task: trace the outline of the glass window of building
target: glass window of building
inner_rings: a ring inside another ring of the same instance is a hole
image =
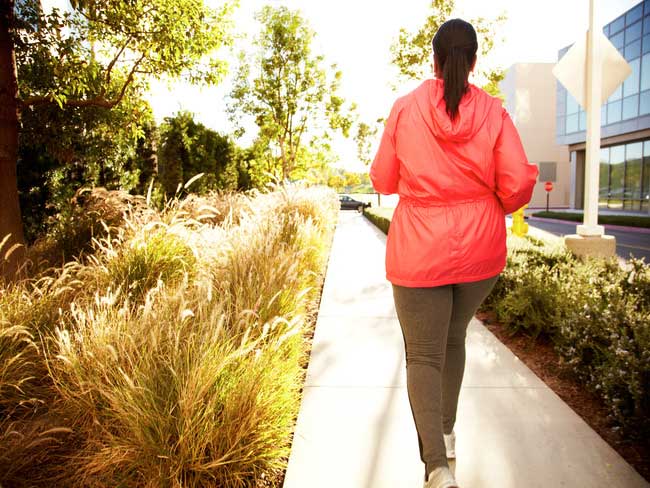
[[[643,6],[644,5],[640,4],[639,5],[632,9],[625,15],[626,21],[626,25],[630,26],[629,25],[638,20],[642,17],[643,13]]]
[[[574,97],[567,91],[566,104],[566,113],[569,114],[577,113],[580,109],[580,107],[578,103]]]
[[[625,145],[621,145],[619,146],[614,146],[610,148],[610,179],[608,208],[622,209],[623,205],[623,201],[625,168]]]
[[[600,155],[599,178],[599,206],[630,211],[648,210],[650,205],[650,140],[619,145],[601,149]]]
[[[650,114],[650,91],[645,91],[640,94],[640,98],[639,115],[645,115]]]
[[[624,39],[624,31],[623,31],[611,37],[610,40],[615,47],[619,50],[623,48],[625,44]]]
[[[619,100],[622,98],[623,94],[623,86],[621,83],[614,91],[608,100],[608,102]],[[649,76],[650,74],[650,66],[649,68]],[[650,78],[648,81],[650,82]]]
[[[623,15],[618,18],[612,22],[610,24],[610,33],[614,34],[615,33],[623,29],[625,25],[625,16]]]
[[[625,47],[624,55],[625,59],[629,61],[633,59],[638,58],[641,54],[641,40],[636,40],[630,44]]]
[[[615,102],[609,103],[607,109],[607,124],[611,124],[620,121],[621,119],[622,104],[620,100]]]
[[[622,116],[623,120],[633,118],[638,116],[639,100],[639,95],[634,95],[624,99],[623,104],[623,114]]]
[[[629,62],[630,67],[632,68],[632,72],[624,82],[623,87],[623,95],[628,96],[639,92],[640,65],[640,59],[636,59]]]
[[[638,122],[645,128],[650,127],[647,121],[650,114],[650,0],[645,0],[603,27],[603,32],[626,59],[632,70],[630,76],[612,93],[607,101],[601,108],[601,126],[609,126],[606,135],[619,135],[631,127],[629,123],[621,124],[622,121],[630,121],[643,116],[645,120]],[[586,129],[586,115],[575,100],[560,83],[558,86],[556,108],[557,108],[556,131],[559,138],[570,134],[583,133]],[[572,46],[566,46],[557,53],[560,60]],[[564,140],[580,142],[582,135],[577,135]]]
[[[645,54],[649,52],[650,52],[650,34],[643,36],[643,44],[642,53]]]
[[[642,60],[641,73],[641,80],[640,87],[641,91],[645,90],[650,89],[650,54],[648,54],[643,56]]]
[[[641,196],[642,171],[643,167],[642,163],[643,143],[639,142],[626,145],[625,181],[624,202],[624,209],[633,210],[640,210]]]
[[[625,43],[626,45],[640,38],[642,30],[642,23],[643,22],[639,21],[626,28],[625,33]]]
[[[641,184],[641,210],[648,211],[650,210],[650,141],[645,141],[643,144],[643,180]]]
[[[569,115],[566,120],[566,133],[571,133],[580,131],[579,130],[579,115],[580,114],[576,113],[575,114]]]
[[[599,179],[599,207],[607,207],[608,202],[609,180],[609,158],[610,148],[602,148],[600,154]]]

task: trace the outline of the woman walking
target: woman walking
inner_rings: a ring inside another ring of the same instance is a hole
[[[387,242],[386,261],[387,278],[393,285],[394,301],[405,342],[408,394],[418,436],[421,458],[425,466],[425,488],[446,488],[458,486],[448,466],[448,458],[455,458],[454,427],[459,393],[464,372],[466,327],[481,303],[490,292],[506,262],[506,241],[505,216],[529,202],[538,172],[537,167],[528,162],[517,131],[500,101],[467,81],[476,64],[477,38],[473,26],[459,18],[443,23],[433,39],[435,79],[426,81],[412,92],[396,101],[387,121],[379,149],[370,171],[374,189],[383,194],[399,194],[400,199],[392,220]]]

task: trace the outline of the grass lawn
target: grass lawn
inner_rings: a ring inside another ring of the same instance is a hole
[[[635,227],[650,228],[650,217],[637,216],[633,215],[599,215],[598,220],[599,225],[605,224],[627,226]],[[548,218],[563,220],[574,222],[583,222],[583,214],[575,212],[576,213],[543,211],[531,214],[533,217]]]

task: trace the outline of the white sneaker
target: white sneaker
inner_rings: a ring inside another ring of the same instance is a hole
[[[453,431],[450,435],[443,434],[446,451],[446,457],[449,459],[456,459],[455,447],[456,439],[455,432]]]
[[[458,485],[453,475],[448,467],[438,467],[433,471],[429,474],[428,479],[425,484],[423,488],[458,488]]]

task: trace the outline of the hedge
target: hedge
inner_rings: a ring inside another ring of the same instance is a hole
[[[633,215],[598,215],[598,224],[604,224],[625,226],[645,228],[650,228],[650,217],[637,216]],[[551,211],[547,212],[544,211],[531,214],[533,217],[546,218],[564,220],[572,222],[583,222],[583,213],[565,212],[555,212]]]
[[[393,213],[393,209],[380,207],[378,208],[374,208],[370,207],[363,210],[364,216],[386,234],[388,234],[389,229],[391,220]]]

